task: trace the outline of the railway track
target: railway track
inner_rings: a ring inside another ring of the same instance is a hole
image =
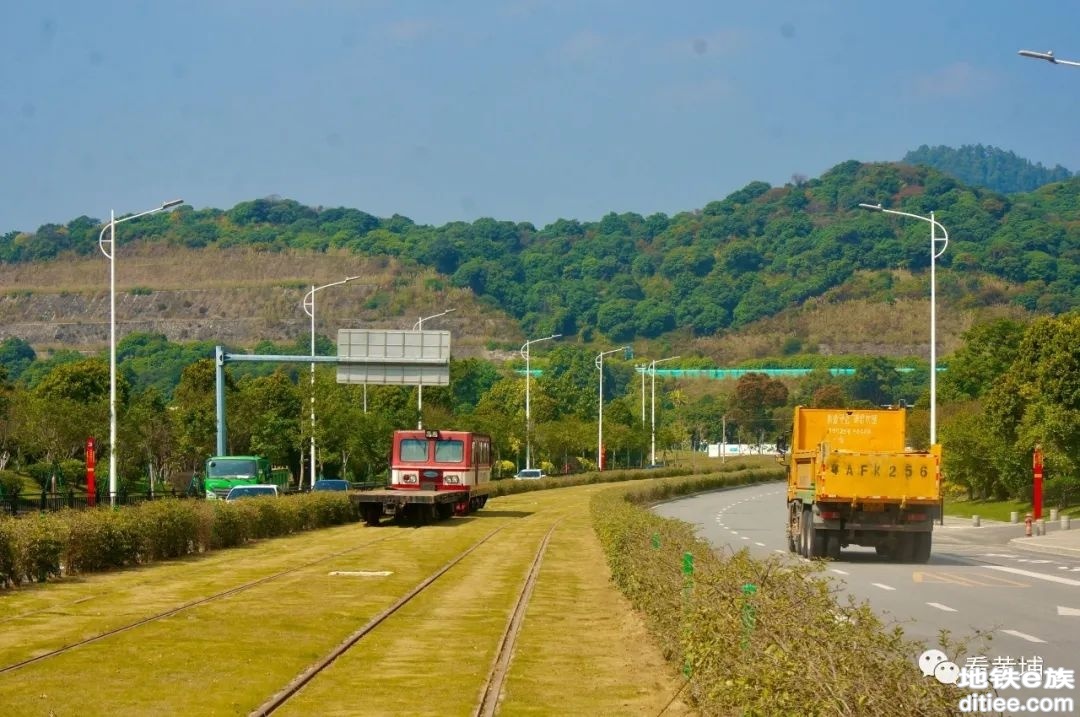
[[[393,538],[393,534],[378,537],[363,544],[325,555],[321,557],[263,577],[230,588],[139,619],[121,626],[104,631],[97,634],[23,660],[0,667],[0,675],[12,672],[24,667],[47,660],[99,641],[175,615],[184,611],[208,604],[251,589],[286,576],[294,574],[342,556],[356,552]],[[46,610],[39,610],[20,614],[9,619],[15,619],[40,613]],[[78,602],[84,602],[93,598],[86,598]]]
[[[390,619],[409,603],[427,590],[438,580],[508,526],[504,525],[491,531],[431,574],[387,608],[375,616],[256,709],[249,713],[251,717],[268,717],[284,706],[306,686],[318,678],[335,662]],[[477,717],[489,717],[495,714],[518,634],[535,585],[549,540],[558,524],[558,520],[546,533],[533,558],[527,575],[517,595],[508,621],[500,639],[496,655],[484,680],[473,715]]]

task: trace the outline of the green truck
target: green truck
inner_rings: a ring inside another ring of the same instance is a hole
[[[202,489],[207,499],[224,499],[232,487],[239,485],[262,484],[272,484],[277,486],[280,494],[287,491],[291,481],[291,472],[285,467],[272,467],[268,459],[261,456],[212,456],[206,460],[204,473],[201,479]]]

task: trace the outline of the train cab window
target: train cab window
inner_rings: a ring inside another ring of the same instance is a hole
[[[462,440],[441,440],[436,442],[435,449],[435,461],[439,463],[459,463],[463,460],[464,446]]]
[[[422,462],[428,460],[428,444],[426,439],[402,439],[400,449],[400,459],[403,461]]]

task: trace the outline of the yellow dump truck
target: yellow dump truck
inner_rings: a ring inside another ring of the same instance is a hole
[[[905,435],[906,409],[810,409],[799,406],[795,408],[788,465],[787,528],[789,550],[808,558],[821,557],[838,558],[843,547],[854,545],[874,547],[879,555],[900,562],[926,562],[930,556],[933,524],[939,514],[941,489],[940,446],[936,445],[926,452],[907,449]]]

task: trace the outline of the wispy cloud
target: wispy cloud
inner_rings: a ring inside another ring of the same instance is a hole
[[[708,32],[703,32],[690,37],[686,37],[667,43],[662,49],[664,54],[672,58],[690,58],[726,56],[746,51],[751,45],[747,34],[736,28],[725,28]]]
[[[385,25],[385,33],[387,37],[402,42],[413,42],[424,38],[432,34],[436,28],[436,24],[431,18],[408,18]]]
[[[737,86],[728,79],[721,77],[713,77],[706,80],[674,83],[661,87],[657,93],[658,99],[663,102],[678,105],[693,105],[708,104],[717,99],[730,98],[736,95],[738,91]]]
[[[932,73],[914,78],[911,88],[914,95],[925,98],[968,98],[980,95],[992,89],[996,84],[992,75],[969,63],[960,61],[950,64]]]
[[[610,41],[605,37],[592,31],[586,30],[575,33],[554,49],[554,58],[561,62],[571,64],[583,63],[596,58],[603,54],[610,46]]]

